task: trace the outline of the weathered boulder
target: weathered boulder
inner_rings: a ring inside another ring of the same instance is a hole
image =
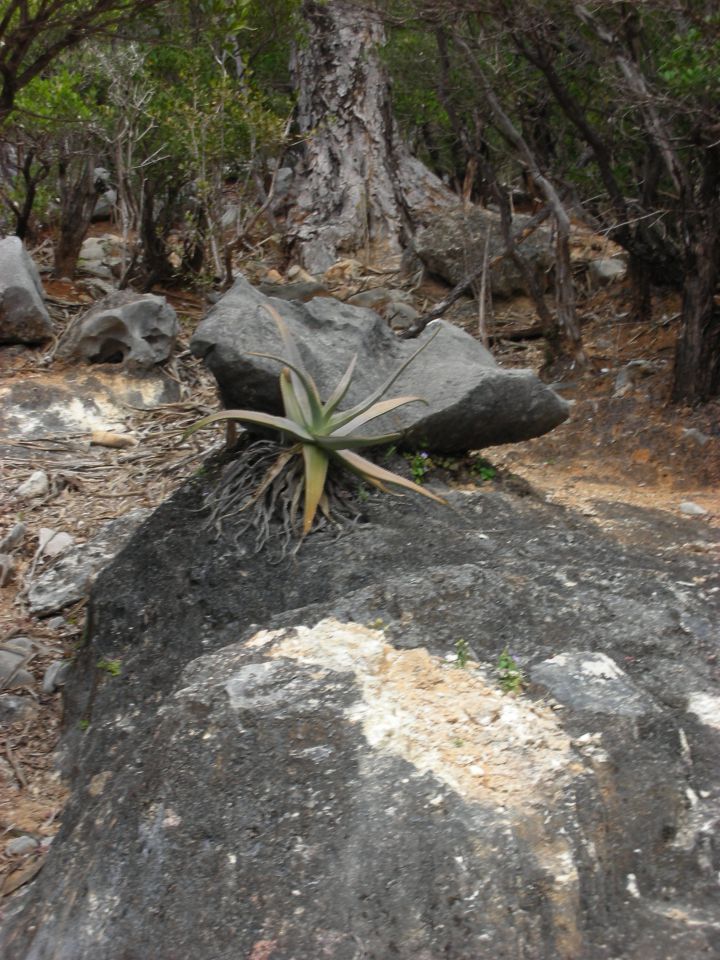
[[[53,326],[44,304],[42,287],[37,270],[18,237],[8,237],[0,241],[0,344],[34,344],[49,340],[53,335]]]
[[[229,292],[212,308],[191,339],[192,353],[203,358],[218,381],[223,403],[227,408],[246,408],[278,413],[283,410],[279,388],[279,363],[248,354],[261,351],[283,357],[286,353],[272,317],[260,305],[270,302],[286,322],[311,375],[315,378],[323,398],[329,397],[355,352],[358,356],[356,371],[346,402],[348,407],[364,399],[440,328],[434,342],[414,360],[392,387],[390,396],[421,396],[427,404],[414,403],[373,422],[370,434],[403,430],[403,444],[449,453],[526,439],[545,433],[568,418],[569,405],[528,370],[504,370],[497,365],[489,352],[466,333],[440,320],[430,325],[416,341],[399,340],[375,312],[327,298],[317,298],[306,304],[269,299],[240,277]]]
[[[437,214],[426,227],[417,232],[414,243],[415,252],[430,271],[454,285],[483,264],[487,243],[489,260],[506,251],[501,229],[499,214],[480,207],[473,207],[468,210],[455,209]],[[554,266],[554,251],[550,232],[540,227],[523,242],[520,251],[537,274],[547,274]],[[489,282],[493,295],[499,298],[508,298],[518,293],[527,293],[525,282],[520,272],[510,259],[506,258],[493,267],[489,274]],[[513,234],[523,229],[532,218],[517,214],[513,219]]]
[[[365,524],[334,544],[313,535],[296,557],[277,567],[237,549],[210,531],[198,505],[215,476],[213,468],[160,508],[95,584],[87,640],[67,685],[65,753],[73,794],[45,866],[26,894],[8,904],[0,944],[3,960],[127,960],[141,957],[294,960],[396,957],[400,960],[515,960],[700,960],[716,953],[718,923],[716,841],[720,791],[717,677],[709,655],[719,596],[701,585],[706,571],[698,554],[677,559],[620,546],[590,524],[536,500],[515,500],[500,492],[451,495],[453,511],[410,498],[370,500]],[[516,697],[502,694],[495,664],[506,646],[537,685]],[[479,664],[460,669],[446,660],[463,637]]]
[[[171,354],[180,329],[176,314],[164,297],[148,294],[138,294],[128,291],[119,291],[100,300],[75,324],[68,328],[57,349],[58,357],[80,359],[95,363],[118,363],[131,372],[145,372],[168,359]]]

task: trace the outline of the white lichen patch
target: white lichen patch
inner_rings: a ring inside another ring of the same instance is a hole
[[[715,695],[699,691],[694,691],[689,695],[687,707],[687,711],[694,714],[703,724],[720,730],[720,697]]]
[[[460,669],[424,649],[398,650],[386,642],[382,631],[327,618],[313,627],[258,632],[248,643],[273,659],[288,659],[325,670],[353,674],[362,696],[348,712],[350,720],[361,724],[366,741],[374,750],[403,758],[421,774],[431,774],[468,802],[493,808],[552,880],[547,890],[547,901],[552,914],[558,960],[575,960],[583,940],[577,919],[581,915],[579,881],[572,842],[564,828],[553,825],[556,814],[561,821],[575,818],[565,790],[581,767],[574,756],[570,740],[559,725],[556,713],[544,704],[505,695],[476,663]],[[429,803],[442,805],[445,797],[441,794]]]
[[[268,657],[289,659],[328,670],[354,674],[361,691],[361,699],[350,711],[350,718],[360,723],[367,741],[374,749],[402,757],[422,773],[430,772],[464,798],[526,808],[532,801],[545,801],[564,787],[578,770],[569,739],[560,726],[554,711],[529,699],[508,697],[475,663],[461,670],[422,649],[398,650],[386,642],[381,631],[328,618],[311,628],[302,626],[288,630],[259,632],[248,642],[255,647],[267,647]]]

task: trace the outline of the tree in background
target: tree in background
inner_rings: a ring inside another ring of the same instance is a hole
[[[411,238],[413,227],[432,211],[453,201],[451,193],[432,172],[411,154],[400,134],[393,112],[388,75],[378,53],[386,41],[383,24],[376,10],[348,0],[304,0],[301,7],[302,35],[295,49],[293,73],[297,94],[295,121],[299,142],[295,163],[296,199],[290,213],[289,236],[304,265],[313,272],[322,272],[343,255],[356,255],[375,260],[398,255]]]
[[[0,13],[0,124],[6,119],[14,108],[17,95],[34,79],[41,76],[60,57],[68,51],[99,35],[114,36],[119,28],[129,26],[131,21],[159,4],[163,0],[30,0],[6,0],[6,5]]]

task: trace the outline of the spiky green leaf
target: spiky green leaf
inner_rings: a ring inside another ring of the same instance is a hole
[[[303,536],[307,535],[311,529],[319,503],[323,495],[329,460],[328,454],[321,448],[313,444],[303,444],[302,450],[305,468],[305,500],[303,524]]]
[[[447,504],[443,498],[407,479],[379,466],[349,450],[336,451],[335,456],[351,470],[363,478],[372,483],[378,482],[407,489],[420,494],[442,504]]]
[[[183,435],[183,440],[198,430],[217,422],[232,420],[272,429],[285,433],[294,439],[306,443],[313,443],[315,438],[302,425],[286,417],[278,416],[255,411],[238,409],[218,412],[200,420],[187,429]]]
[[[361,403],[339,415],[336,421],[336,427],[342,426],[363,413],[376,403],[405,370],[416,358],[419,354],[425,350],[440,332],[439,327],[428,339],[425,343],[420,346],[386,381]]]
[[[331,432],[333,437],[347,437],[356,429],[373,420],[400,407],[415,402],[428,403],[420,397],[401,397],[378,402],[368,409],[351,420],[336,428],[333,421]]]
[[[330,417],[344,398],[349,388],[354,370],[357,360],[357,354],[355,354],[351,360],[349,365],[330,397],[324,405],[323,412],[326,417]]]

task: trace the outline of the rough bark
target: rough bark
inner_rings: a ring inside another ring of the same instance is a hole
[[[94,181],[95,159],[88,155],[76,175],[70,160],[62,160],[59,165],[60,217],[59,231],[54,258],[54,276],[59,277],[73,277],[84,238],[91,221],[93,211],[98,195]]]
[[[303,141],[296,165],[296,197],[290,216],[290,238],[301,262],[312,272],[323,272],[340,256],[356,255],[374,263],[399,254],[414,229],[432,210],[457,201],[448,189],[412,155],[401,139],[393,116],[388,78],[377,52],[385,40],[381,18],[350,0],[304,0],[302,10],[307,35],[294,54],[293,71],[298,97],[296,117],[298,132]]]
[[[689,252],[681,312],[681,328],[676,347],[672,399],[677,402],[703,402],[720,395],[720,306],[716,301],[715,295],[720,275],[720,223],[714,223],[714,231],[709,225],[706,234],[696,241]]]

